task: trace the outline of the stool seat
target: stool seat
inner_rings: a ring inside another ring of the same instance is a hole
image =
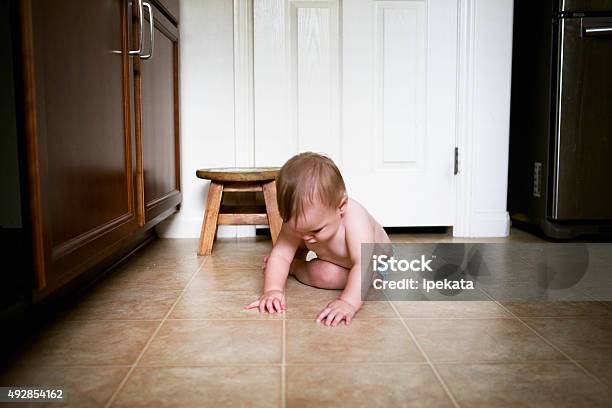
[[[196,171],[196,177],[203,179],[207,179],[213,181],[235,181],[240,182],[245,181],[260,181],[275,180],[278,175],[280,168],[278,167],[262,167],[244,168],[237,167],[233,168],[220,168],[200,169]]]
[[[273,243],[275,243],[282,225],[282,220],[279,213],[276,200],[276,191],[275,180],[278,175],[280,168],[276,167],[237,168],[213,168],[196,170],[196,174],[198,178],[210,180],[210,185],[208,190],[206,207],[201,231],[198,255],[207,255],[211,254],[214,240],[218,225],[269,225]],[[264,197],[265,205],[259,205],[255,203],[246,203],[231,205],[222,204],[222,196],[227,193],[244,193],[246,192],[262,192]]]

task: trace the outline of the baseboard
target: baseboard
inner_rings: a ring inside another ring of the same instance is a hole
[[[507,211],[500,212],[478,212],[473,214],[470,225],[469,231],[462,231],[453,227],[453,236],[460,237],[505,237],[509,235],[510,221],[509,215]],[[164,238],[198,238],[200,234],[202,219],[199,217],[191,217],[181,216],[180,212],[171,216],[167,219],[156,226],[156,230],[159,237]],[[217,232],[217,236],[221,238],[252,237],[256,235],[254,226],[220,226]]]
[[[453,236],[459,237],[470,238],[501,237],[506,237],[509,235],[510,225],[510,219],[507,211],[503,211],[501,212],[477,212],[472,214],[472,218],[469,223],[469,227],[464,231],[453,228]]]

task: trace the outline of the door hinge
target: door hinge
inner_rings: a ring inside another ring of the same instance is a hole
[[[459,171],[459,164],[458,155],[459,157],[458,147],[455,147],[454,152],[454,175],[457,175]]]

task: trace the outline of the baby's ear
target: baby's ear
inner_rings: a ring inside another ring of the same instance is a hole
[[[348,197],[345,195],[341,200],[339,205],[338,208],[341,214],[342,214],[346,211],[348,202]]]

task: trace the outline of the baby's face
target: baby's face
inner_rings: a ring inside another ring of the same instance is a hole
[[[330,208],[324,205],[319,202],[315,202],[306,206],[303,217],[296,220],[292,218],[289,222],[304,241],[310,244],[324,243],[334,237],[340,225],[343,211],[342,207],[335,208]]]

